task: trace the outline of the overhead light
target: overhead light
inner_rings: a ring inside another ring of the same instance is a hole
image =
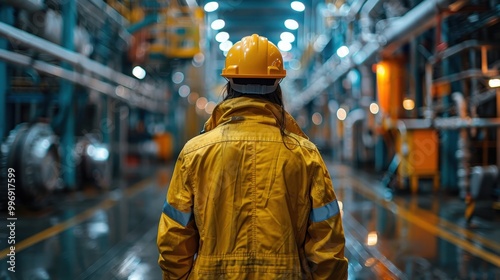
[[[175,84],[179,84],[183,82],[184,78],[184,74],[181,72],[175,72],[172,76],[172,80]]]
[[[299,25],[296,20],[290,19],[286,19],[284,23],[285,27],[291,30],[294,30],[298,29]]]
[[[305,6],[302,2],[298,1],[294,1],[292,2],[291,3],[291,8],[296,11],[301,12],[305,10]]]
[[[196,107],[200,110],[204,110],[206,105],[208,101],[207,98],[203,97],[200,97],[196,102]]]
[[[132,71],[132,73],[136,78],[140,79],[144,79],[146,75],[146,73],[145,69],[140,66],[135,66]]]
[[[280,39],[283,41],[291,43],[295,41],[295,36],[290,32],[282,32],[280,36]]]
[[[227,41],[220,43],[219,48],[220,50],[224,52],[229,51],[233,45],[233,43],[231,41],[227,40]]]
[[[278,44],[278,48],[282,51],[286,52],[291,50],[292,49],[292,45],[288,42],[284,41],[279,41]]]
[[[379,112],[379,108],[378,104],[377,104],[374,102],[370,104],[369,109],[371,113],[375,115],[376,114]]]
[[[190,94],[191,90],[189,86],[185,85],[183,85],[179,88],[178,92],[181,97],[186,97]]]
[[[202,66],[205,60],[205,55],[203,53],[199,52],[193,56],[193,60],[192,62],[193,66],[198,67]]]
[[[221,19],[216,19],[218,20],[214,20],[211,24],[211,28],[214,30],[219,30],[223,28],[224,28],[225,24],[225,21]]]
[[[329,37],[324,34],[322,34],[318,36],[313,45],[314,50],[317,52],[321,52],[326,46],[330,40]]]
[[[492,88],[500,87],[500,78],[493,78],[495,79],[490,79],[488,83],[488,85]]]
[[[207,102],[207,103],[205,107],[205,112],[208,114],[212,114],[212,113],[216,106],[216,103],[212,101],[211,101]]]
[[[349,54],[349,48],[346,46],[341,46],[341,47],[337,49],[337,55],[341,58],[343,58]]]
[[[322,113],[316,112],[312,115],[312,121],[315,125],[319,125],[323,122],[323,118],[321,114]]]
[[[403,101],[403,108],[408,111],[413,110],[415,107],[415,103],[412,99],[406,98]]]
[[[87,146],[86,152],[89,157],[96,161],[106,161],[109,157],[109,151],[106,147],[99,145],[95,145],[91,144]]]
[[[221,43],[224,42],[228,40],[230,36],[229,37],[229,33],[222,31],[224,32],[221,32],[217,33],[215,37],[216,41]]]
[[[385,66],[382,64],[376,64],[376,74],[382,76],[386,75],[386,71],[387,73]]]
[[[375,246],[378,242],[378,236],[377,232],[373,231],[371,232],[369,232],[367,238],[367,245],[370,246]]]
[[[199,97],[199,94],[196,92],[191,92],[188,97],[188,102],[191,104],[195,104]]]
[[[344,108],[340,108],[338,109],[336,114],[338,119],[342,121],[346,119],[347,115],[347,113],[345,109]]]
[[[213,12],[217,10],[219,6],[219,4],[217,2],[213,1],[211,2],[207,2],[209,3],[205,4],[204,9],[206,12]]]

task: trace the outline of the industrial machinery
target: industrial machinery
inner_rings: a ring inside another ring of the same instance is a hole
[[[80,140],[76,143],[75,152],[75,159],[77,163],[77,167],[79,179],[79,186],[83,186],[89,184],[96,187],[105,189],[111,187],[111,166],[109,146],[101,142],[95,134],[86,134],[79,139]]]
[[[48,198],[53,191],[62,186],[60,178],[60,166],[61,162],[58,150],[58,138],[53,132],[49,125],[41,123],[30,124],[22,123],[17,126],[9,135],[1,147],[1,174],[2,182],[6,182],[7,168],[12,168],[15,173],[15,183],[16,193],[21,203],[33,208],[40,208],[45,206],[48,202]],[[3,184],[1,189],[2,195],[0,199],[0,207],[4,208],[7,197],[6,192],[7,185]]]

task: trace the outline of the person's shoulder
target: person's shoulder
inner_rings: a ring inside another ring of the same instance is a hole
[[[297,134],[290,132],[287,135],[286,143],[289,144],[296,146],[299,146],[300,148],[308,150],[312,152],[317,152],[318,150],[316,145],[307,138],[301,136]]]
[[[214,144],[217,140],[214,133],[213,134],[213,130],[210,131],[206,132],[205,132],[196,136],[192,138],[186,142],[183,148],[183,153],[188,154],[207,146]]]

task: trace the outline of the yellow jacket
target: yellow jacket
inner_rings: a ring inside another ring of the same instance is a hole
[[[205,125],[205,132],[186,143],[177,160],[159,224],[157,242],[160,254],[158,262],[163,271],[163,279],[347,279],[347,260],[344,256],[345,241],[339,208],[328,171],[317,149],[307,138],[290,115],[286,114],[286,130],[288,135],[282,138],[276,120],[281,117],[279,106],[267,101],[244,97],[240,97],[225,101],[218,105]]]

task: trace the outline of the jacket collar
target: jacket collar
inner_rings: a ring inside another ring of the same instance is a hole
[[[278,105],[268,101],[256,98],[246,97],[238,97],[232,99],[226,100],[218,104],[214,109],[211,116],[205,124],[203,132],[207,132],[222,124],[237,120],[246,121],[248,120],[271,125],[278,126],[276,119],[281,119],[281,110]],[[285,129],[289,132],[296,134],[304,138],[308,139],[307,135],[302,131],[296,121],[289,113],[285,112]]]

